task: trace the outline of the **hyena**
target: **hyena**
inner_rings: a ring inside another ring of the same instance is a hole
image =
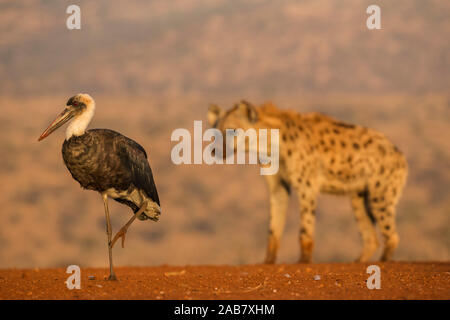
[[[375,225],[380,227],[384,242],[381,260],[385,261],[391,258],[399,242],[395,221],[395,209],[406,180],[408,169],[407,162],[402,152],[382,134],[374,130],[357,125],[349,124],[319,113],[301,113],[281,110],[270,103],[257,107],[245,101],[241,101],[227,112],[215,105],[210,106],[208,116],[209,124],[223,132],[227,129],[264,129],[279,129],[279,169],[276,174],[264,176],[270,192],[270,217],[269,236],[265,263],[274,263],[284,227],[289,195],[292,189],[297,193],[300,207],[300,220],[301,226],[299,236],[301,252],[300,262],[311,262],[314,244],[315,213],[318,193],[324,193],[349,196],[363,242],[362,252],[357,261],[369,261],[379,246]]]

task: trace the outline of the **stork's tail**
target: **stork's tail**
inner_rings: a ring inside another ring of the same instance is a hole
[[[147,207],[143,213],[138,216],[139,221],[140,220],[147,220],[149,219],[154,221],[158,221],[161,213],[161,209],[159,205],[151,200],[147,198]],[[128,206],[132,209],[134,213],[138,212],[140,208],[134,202],[129,200],[130,199],[118,198],[114,198],[114,200],[120,203],[124,204]]]
[[[148,220],[148,219],[152,220],[156,222],[159,220],[159,216],[161,215],[161,210],[160,206],[156,203],[150,200],[147,200],[148,202],[146,210],[139,216],[138,217],[139,220]],[[137,210],[133,210],[135,214],[139,209],[138,207]]]

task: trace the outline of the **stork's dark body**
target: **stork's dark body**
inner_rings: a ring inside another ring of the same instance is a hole
[[[158,194],[144,148],[134,141],[112,130],[106,129],[87,130],[82,136],[73,136],[63,142],[62,153],[64,161],[73,178],[84,188],[102,193],[112,189],[117,191],[122,196],[112,197],[117,201],[128,205],[136,213],[141,205],[128,196],[137,188],[146,200],[150,200],[160,205]],[[144,212],[139,219],[148,219]]]

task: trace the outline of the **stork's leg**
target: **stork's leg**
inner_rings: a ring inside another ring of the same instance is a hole
[[[112,252],[112,248],[113,246],[111,240],[112,233],[112,229],[110,221],[109,211],[107,199],[108,199],[106,194],[102,194],[102,198],[104,203],[106,220],[106,224],[108,240],[109,259],[110,269],[110,274],[108,280],[117,280],[113,267]]]
[[[114,237],[111,244],[111,247],[113,247],[116,241],[120,238],[122,238],[122,248],[124,248],[124,245],[126,233],[128,228],[132,223],[147,207],[147,203],[145,200],[143,204],[141,207],[132,217],[119,231]]]

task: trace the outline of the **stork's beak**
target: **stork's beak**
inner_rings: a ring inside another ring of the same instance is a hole
[[[64,124],[70,120],[75,114],[75,111],[72,109],[65,108],[58,116],[49,126],[41,135],[38,139],[38,141],[41,141]]]

